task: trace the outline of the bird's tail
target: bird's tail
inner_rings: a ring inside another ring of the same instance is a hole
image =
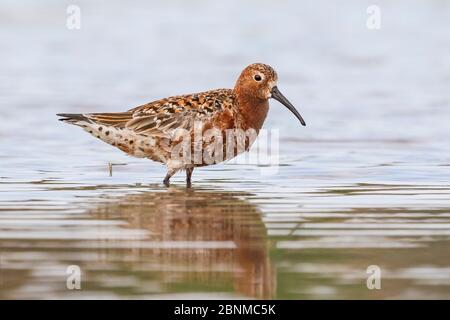
[[[78,125],[81,123],[90,123],[91,121],[89,118],[82,114],[78,114],[60,113],[62,114],[57,114],[58,117],[60,117],[59,121],[67,122],[68,123]]]

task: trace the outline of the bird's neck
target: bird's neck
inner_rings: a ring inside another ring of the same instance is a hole
[[[259,132],[266,118],[268,112],[269,106],[268,100],[262,100],[250,95],[241,94],[237,94],[238,110],[243,122],[241,125],[246,130],[251,128]]]

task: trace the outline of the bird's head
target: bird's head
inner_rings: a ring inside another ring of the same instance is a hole
[[[260,63],[255,63],[248,66],[243,70],[236,83],[235,89],[237,94],[249,100],[254,100],[267,101],[270,97],[280,102],[290,110],[299,120],[303,126],[306,126],[305,122],[299,113],[295,108],[288,100],[287,98],[282,95],[277,86],[278,76],[274,69],[268,65]]]

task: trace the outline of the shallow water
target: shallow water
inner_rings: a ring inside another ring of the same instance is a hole
[[[65,28],[66,6],[50,0],[20,5],[14,1],[4,1],[0,7],[0,113],[2,120],[0,139],[0,298],[216,298],[333,299],[450,298],[450,157],[448,139],[450,135],[450,69],[449,4],[444,1],[380,1],[382,28],[376,31],[366,29],[366,7],[371,4],[353,0],[337,6],[324,1],[275,3],[250,1],[238,8],[239,2],[194,1],[188,6],[182,1],[156,5],[142,1],[130,6],[108,1],[78,1],[82,10],[82,30],[70,31]],[[305,129],[280,105],[273,101],[266,127],[280,130],[279,165],[271,171],[254,163],[218,165],[194,171],[194,189],[185,189],[181,173],[168,190],[161,185],[165,168],[149,161],[133,159],[83,133],[80,129],[56,122],[55,112],[120,111],[163,96],[232,85],[242,66],[255,61],[269,62],[279,71],[279,87],[300,110],[308,125]],[[66,289],[67,266],[76,265],[82,269],[81,290]],[[373,264],[381,268],[381,290],[368,290],[366,269]],[[113,162],[113,174],[109,177],[108,162]]]

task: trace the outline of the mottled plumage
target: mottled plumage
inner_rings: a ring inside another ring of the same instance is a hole
[[[277,74],[270,66],[262,64],[253,64],[244,69],[237,81],[234,89],[220,89],[185,95],[175,96],[155,101],[136,107],[125,112],[111,113],[59,114],[61,120],[81,127],[92,135],[132,156],[139,157],[145,157],[166,164],[169,170],[163,182],[168,186],[170,177],[180,169],[185,169],[187,173],[187,183],[190,187],[192,168],[212,164],[206,160],[220,153],[226,154],[226,143],[231,141],[230,132],[252,130],[257,134],[261,128],[268,112],[268,99],[272,97],[280,101],[293,111],[304,125],[303,120],[290,103],[281,95],[276,86]],[[225,156],[222,160],[230,159],[240,153],[249,149],[253,141],[244,137],[242,141],[238,141],[230,147],[233,151],[231,156]],[[191,155],[195,154],[195,150],[200,150],[205,159],[190,157],[179,157],[187,152]],[[239,149],[238,144],[242,143],[243,147]],[[198,140],[199,134],[203,136]]]

